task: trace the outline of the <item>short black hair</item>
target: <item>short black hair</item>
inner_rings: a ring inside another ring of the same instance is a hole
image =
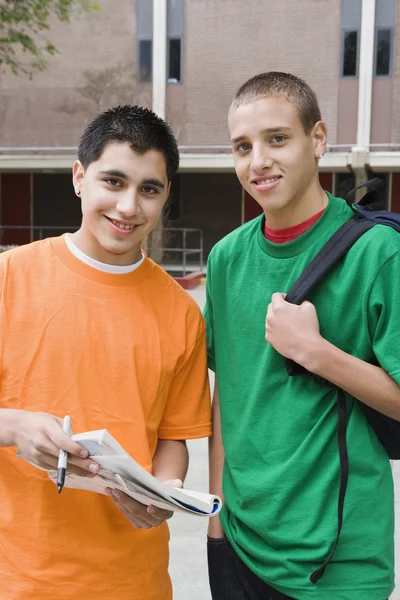
[[[236,107],[267,97],[283,97],[297,107],[304,130],[307,135],[309,134],[316,123],[321,120],[321,114],[317,99],[315,94],[308,84],[302,79],[290,73],[271,71],[254,76],[243,84],[238,90],[232,102],[232,107]]]
[[[109,109],[97,116],[87,127],[81,137],[78,149],[78,158],[85,169],[93,162],[99,159],[103,152],[106,145],[114,141],[128,142],[133,151],[142,154],[150,150],[157,150],[165,156],[167,176],[170,182],[179,167],[179,154],[177,141],[169,125],[149,109],[138,106],[125,105]]]

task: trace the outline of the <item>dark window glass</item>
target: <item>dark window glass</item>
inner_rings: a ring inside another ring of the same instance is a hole
[[[152,75],[152,40],[139,40],[139,78],[141,82],[147,82],[151,81]]]
[[[167,223],[181,220],[182,216],[181,186],[181,182],[180,175],[178,174],[172,179],[171,191],[165,210],[165,219]]]
[[[342,72],[343,76],[357,76],[358,43],[358,31],[357,30],[353,31],[344,31],[343,48],[343,70]]]
[[[390,68],[391,48],[391,33],[392,33],[390,29],[378,29],[377,33],[376,46],[376,64],[375,75],[389,75],[391,70]]]
[[[168,79],[169,81],[180,82],[181,80],[181,39],[169,39],[169,56]]]
[[[356,186],[354,173],[346,172],[344,173],[336,173],[335,178],[335,197],[345,198],[346,194]]]

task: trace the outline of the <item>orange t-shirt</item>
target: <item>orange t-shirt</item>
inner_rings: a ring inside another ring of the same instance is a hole
[[[0,258],[0,408],[13,408],[50,413],[60,417],[69,414],[75,432],[106,428],[142,466],[150,471],[158,438],[175,440],[210,436],[211,428],[204,325],[200,310],[190,296],[149,258],[134,272],[118,275],[101,272],[83,263],[70,252],[63,236],[27,245],[5,253]],[[172,596],[168,567],[168,529],[166,524],[149,530],[138,530],[131,525],[108,497],[89,492],[64,489],[61,495],[45,473],[16,457],[16,448],[0,448],[0,597],[5,600],[169,600]]]

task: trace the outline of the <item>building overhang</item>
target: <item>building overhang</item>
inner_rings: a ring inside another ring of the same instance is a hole
[[[0,154],[0,172],[38,172],[47,173],[70,172],[73,164],[77,157],[71,153],[58,154],[54,153],[33,154],[29,153],[9,153]],[[185,173],[217,172],[234,173],[233,155],[229,153],[181,153],[180,166],[180,172]],[[371,152],[366,154],[366,162],[372,170],[377,172],[392,171],[400,171],[400,152]],[[319,163],[319,169],[323,172],[340,172],[351,170],[352,160],[352,152],[330,152],[326,153]]]

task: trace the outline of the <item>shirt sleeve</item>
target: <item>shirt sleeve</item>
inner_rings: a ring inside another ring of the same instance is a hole
[[[400,385],[400,358],[399,351],[400,317],[399,305],[400,291],[400,251],[388,258],[383,265],[375,278],[369,295],[368,304],[370,331],[374,353],[380,366]]]
[[[163,417],[158,430],[159,439],[179,440],[192,439],[210,436],[212,432],[211,421],[211,405],[207,364],[206,341],[203,318],[199,312],[200,323],[197,336],[194,343],[187,353],[183,361],[174,374],[170,387]]]

